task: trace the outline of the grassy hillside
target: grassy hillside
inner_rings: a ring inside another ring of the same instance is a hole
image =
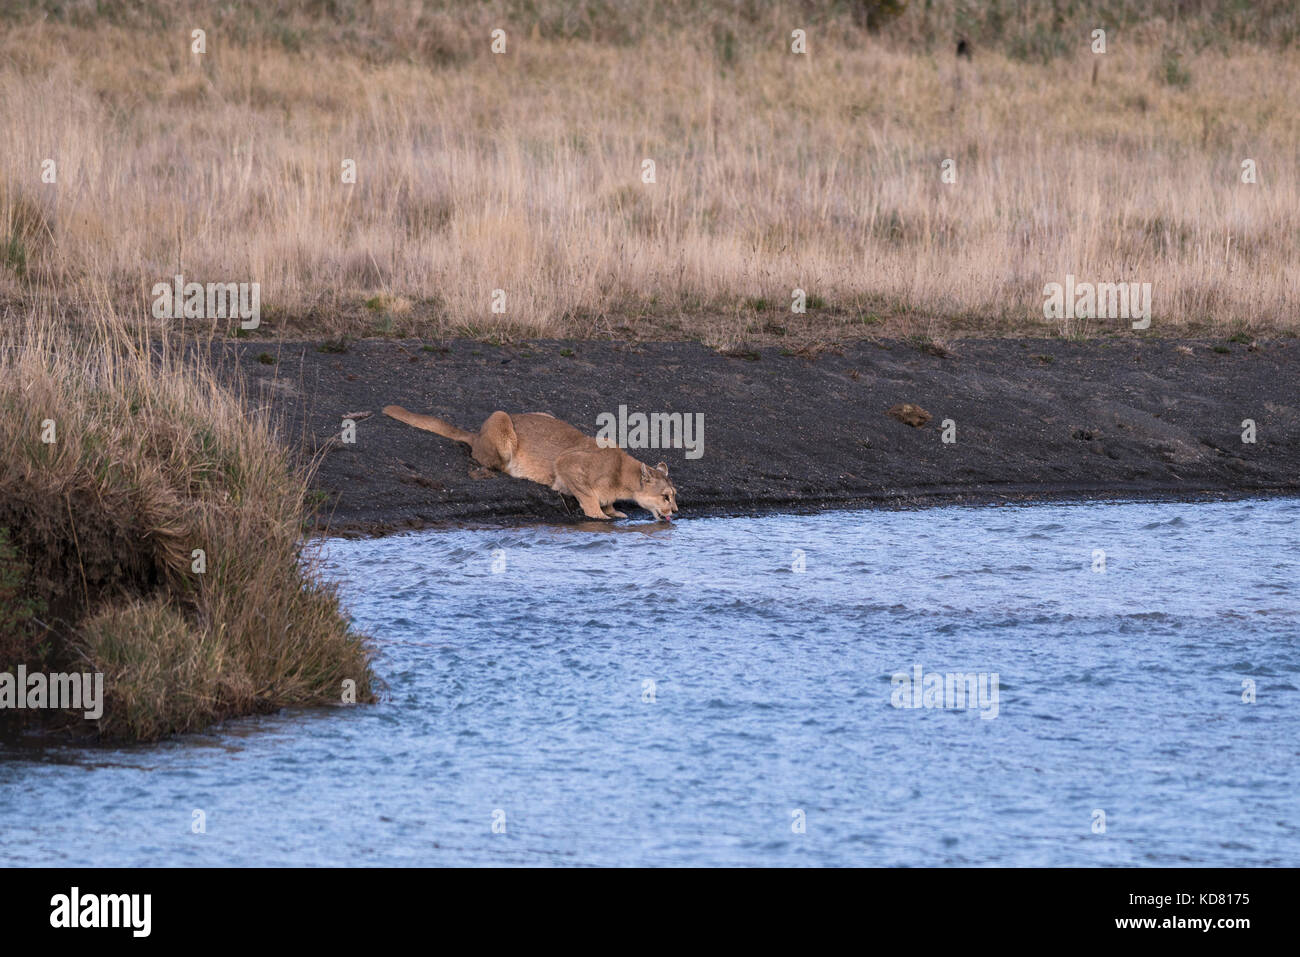
[[[18,3],[0,35],[0,298],[16,304],[52,290],[77,307],[86,281],[107,289],[116,310],[152,328],[150,288],[180,272],[188,281],[261,283],[263,334],[694,337],[719,345],[757,334],[826,336],[1052,331],[1042,318],[1043,284],[1065,279],[1153,283],[1153,334],[1296,332],[1300,217],[1300,62],[1294,50],[1300,15],[1293,3],[812,3],[599,2],[337,3]],[[1055,328],[1070,335],[1123,331],[1122,324],[1099,321]],[[201,320],[187,329],[229,335],[231,323]],[[808,313],[790,314],[793,288],[808,293]],[[792,30],[806,30],[807,54],[790,52]],[[1091,31],[1106,29],[1107,53],[1092,53]],[[192,30],[204,29],[205,53],[191,54]],[[505,30],[505,53],[491,52],[492,30]],[[1254,161],[1258,182],[1241,183],[1243,162]],[[44,161],[54,160],[57,182],[42,182]],[[655,182],[642,182],[644,160],[654,161]]]

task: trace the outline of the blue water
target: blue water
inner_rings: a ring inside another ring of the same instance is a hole
[[[0,862],[24,864],[831,865],[1300,865],[1300,500],[1223,503],[1047,505],[688,520],[666,525],[437,530],[366,541],[328,541],[322,557],[359,626],[378,637],[377,671],[389,686],[381,705],[276,714],[155,745],[114,750],[7,746],[0,768]],[[997,673],[997,707],[895,708],[894,674]],[[206,814],[206,834],[191,833],[194,808]]]

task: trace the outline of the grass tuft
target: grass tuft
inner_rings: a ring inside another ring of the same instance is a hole
[[[148,739],[201,727],[222,718],[294,705],[339,703],[345,680],[356,681],[357,701],[374,699],[367,642],[351,629],[332,588],[321,581],[302,535],[309,504],[308,479],[267,421],[219,383],[201,360],[181,357],[166,341],[143,346],[112,313],[101,313],[95,324],[72,329],[53,307],[20,313],[6,306],[0,346],[0,445],[8,451],[0,464],[0,523],[10,542],[0,537],[0,667],[103,672],[107,707],[95,730],[107,738]]]

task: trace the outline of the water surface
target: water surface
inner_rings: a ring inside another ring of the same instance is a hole
[[[1300,863],[1300,646],[1300,501],[1260,500],[1225,503],[1040,505],[688,520],[676,524],[443,530],[325,545],[325,564],[359,626],[378,637],[377,670],[389,687],[381,705],[280,713],[155,745],[116,750],[0,745],[0,861],[12,864],[179,865],[616,865],[1260,865]],[[998,709],[895,708],[893,675],[921,672],[998,674]],[[207,833],[191,833],[193,809],[205,812]]]

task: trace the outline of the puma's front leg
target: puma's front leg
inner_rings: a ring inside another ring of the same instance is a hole
[[[596,497],[590,494],[576,496],[579,503],[587,517],[602,520],[610,520],[611,516],[605,513]]]
[[[612,504],[601,507],[605,516],[612,519],[617,518],[627,518],[626,514],[613,508]]]
[[[561,455],[555,461],[555,480],[552,487],[558,490],[567,491],[575,497],[588,519],[609,520],[614,516],[608,514],[593,486],[588,474],[593,452],[575,450]]]

